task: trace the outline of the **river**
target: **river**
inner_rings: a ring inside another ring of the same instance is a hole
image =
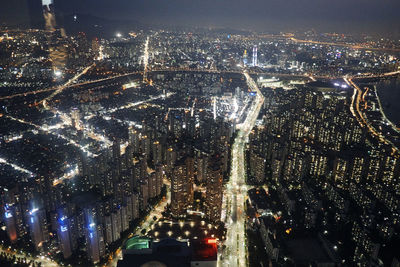
[[[394,123],[398,127],[400,127],[400,79],[396,78],[382,81],[377,84],[377,91],[380,98],[383,109],[388,119]]]

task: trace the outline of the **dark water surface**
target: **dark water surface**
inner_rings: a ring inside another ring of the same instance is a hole
[[[382,81],[377,84],[377,93],[380,98],[383,109],[388,119],[394,123],[398,127],[400,127],[400,79],[391,79],[389,80]]]

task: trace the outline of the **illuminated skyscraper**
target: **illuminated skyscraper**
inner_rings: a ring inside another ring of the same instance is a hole
[[[97,225],[94,223],[92,223],[88,225],[86,238],[87,244],[87,254],[89,259],[94,263],[98,263],[100,260],[104,255],[105,251],[104,244],[104,240],[101,225]]]
[[[146,179],[142,179],[140,182],[140,210],[145,210],[147,206],[149,198],[149,190],[148,188],[149,186],[147,178]]]
[[[31,237],[36,250],[38,250],[42,247],[43,243],[44,242],[48,241],[49,236],[48,234],[47,223],[45,209],[33,208],[28,213],[30,229]]]
[[[69,258],[72,254],[73,250],[73,246],[72,237],[73,237],[71,223],[70,224],[70,219],[65,216],[62,216],[62,217],[58,219],[58,222],[59,226],[57,231],[61,250],[65,259]]]
[[[17,238],[17,234],[16,223],[13,212],[13,207],[6,204],[4,208],[4,214],[7,231],[9,238],[12,243],[16,242]]]
[[[266,161],[265,158],[259,155],[253,151],[251,151],[250,156],[250,173],[252,177],[254,182],[257,184],[261,184],[264,182],[265,176]]]
[[[182,162],[178,162],[173,171],[171,182],[171,213],[175,216],[182,215],[186,210],[187,206],[186,181],[186,165]]]
[[[86,225],[86,247],[88,259],[90,259],[94,264],[99,262],[105,254],[105,247],[104,240],[103,229],[102,225],[96,223],[95,220],[96,216],[96,212],[95,208],[89,208],[85,209]]]
[[[194,181],[194,167],[195,169],[194,163],[194,159],[191,157],[187,157],[185,161],[187,172],[187,178],[186,176],[187,184],[187,201],[190,206],[193,202],[194,198],[194,191],[193,187]]]
[[[164,172],[164,168],[163,165],[160,164],[156,166],[156,183],[157,183],[156,187],[157,195],[160,195],[163,185]]]
[[[122,224],[121,217],[121,209],[116,209],[111,215],[112,231],[113,237],[113,241],[115,241],[119,239],[120,237]]]
[[[192,205],[193,201],[193,194],[194,172],[194,160],[190,156],[179,161],[176,165],[173,172],[171,183],[171,211],[174,216],[179,216],[185,214],[188,207]]]
[[[132,146],[133,150],[133,153],[139,153],[140,145],[140,138],[141,134],[140,131],[137,130],[133,128],[130,128],[129,131],[129,142]]]
[[[197,156],[196,161],[196,171],[197,169],[196,175],[197,173],[196,177],[197,181],[202,183],[203,182],[206,180],[207,167],[208,163],[208,155],[204,153],[204,154]]]
[[[115,170],[113,177],[114,181],[118,178],[121,172],[121,155],[120,140],[116,138],[113,142],[112,149],[112,158],[114,165],[116,168],[113,169],[113,171]]]
[[[167,173],[171,173],[173,169],[173,167],[176,161],[177,155],[177,154],[173,147],[171,147],[167,149],[166,154],[166,171]]]
[[[152,170],[148,173],[148,194],[149,198],[154,198],[157,194],[157,179],[156,172]]]
[[[96,38],[92,39],[92,53],[95,59],[98,59],[99,58],[100,50],[100,45],[98,39],[99,38]]]
[[[258,67],[258,60],[257,55],[258,49],[256,45],[253,47],[253,55],[252,55],[253,57],[252,66],[256,67],[257,65]]]
[[[243,64],[246,66],[248,63],[248,59],[247,50],[244,50],[243,59]]]
[[[206,193],[206,199],[205,203],[206,215],[210,220],[215,222],[220,221],[221,217],[222,205],[222,185],[223,179],[221,167],[221,163],[217,161],[213,161],[209,166],[207,170]]]
[[[153,141],[152,151],[153,159],[153,163],[156,165],[160,163],[161,163],[162,159],[162,146],[160,142],[159,141],[155,141],[154,143]]]

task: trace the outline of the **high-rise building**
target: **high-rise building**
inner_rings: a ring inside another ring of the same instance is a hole
[[[148,174],[148,187],[149,193],[148,191],[149,198],[154,198],[157,194],[157,176],[155,171],[151,170]]]
[[[115,175],[113,178],[114,182],[120,176],[121,172],[121,166],[122,168],[121,159],[121,154],[120,141],[119,139],[115,139],[112,146],[112,160],[114,164],[114,166],[113,170],[115,174]]]
[[[163,185],[164,172],[164,168],[162,164],[156,166],[156,193],[157,191],[156,195],[160,195]]]
[[[193,189],[194,181],[194,170],[195,168],[194,163],[194,159],[191,157],[187,157],[185,161],[187,174],[186,180],[187,178],[187,201],[189,204],[190,205],[193,203],[194,199],[194,187]]]
[[[99,43],[98,38],[94,38],[93,40],[92,38],[92,48],[91,46],[93,57],[96,59],[100,58],[99,57],[100,51],[100,47]]]
[[[391,156],[386,156],[383,161],[383,164],[382,169],[383,167],[382,176],[382,180],[385,185],[395,188],[398,187],[398,175],[400,166],[400,162],[398,158]]]
[[[125,204],[120,207],[121,212],[121,232],[128,230],[129,226],[129,219],[128,208],[126,204]]]
[[[133,163],[133,153],[134,155],[133,147],[130,143],[126,148],[124,157],[125,157],[124,163],[125,169],[130,169],[132,167]]]
[[[40,249],[45,241],[46,243],[49,239],[48,227],[46,217],[46,213],[44,209],[34,208],[33,208],[28,212],[31,237],[36,250],[40,250]]]
[[[101,258],[104,256],[105,252],[104,239],[103,235],[102,226],[98,225],[93,222],[87,226],[86,233],[87,254],[92,263],[96,264],[96,263],[100,262]]]
[[[253,49],[252,62],[252,66],[256,67],[257,65],[258,67],[258,50],[257,45],[254,45]]]
[[[319,177],[324,175],[326,174],[328,158],[327,157],[316,153],[312,153],[311,156],[310,165],[310,169],[309,174],[315,177]]]
[[[109,245],[110,244],[114,242],[113,237],[112,219],[110,214],[104,216],[104,239],[105,243]]]
[[[303,177],[305,173],[306,165],[305,156],[303,152],[301,151],[296,150],[292,150],[285,160],[284,167],[283,176],[283,180],[284,180],[290,183],[296,183],[300,181]]]
[[[187,192],[188,185],[187,184],[187,168],[185,163],[181,161],[176,164],[176,165],[173,171],[171,182],[171,212],[173,216],[179,216],[185,214],[188,206],[187,197],[188,197]]]
[[[193,189],[194,181],[194,159],[191,157],[186,157],[177,162],[172,174],[171,183],[171,211],[174,216],[180,216],[186,214],[186,209],[192,205],[193,201],[194,193]]]
[[[348,177],[349,165],[349,161],[346,159],[338,157],[334,160],[333,173],[333,179],[338,187],[341,188],[343,188],[344,183],[346,186],[348,183]]]
[[[85,208],[83,212],[84,217],[82,231],[86,238],[86,250],[88,259],[93,263],[98,263],[105,254],[105,244],[104,239],[103,226],[97,222],[98,214],[98,210],[96,205],[90,205]]]
[[[119,239],[120,237],[121,230],[122,226],[121,217],[121,209],[117,209],[111,214],[112,230],[113,238],[113,242]]]
[[[264,182],[265,178],[266,159],[253,151],[251,151],[250,154],[250,172],[256,184],[261,184]]]
[[[70,219],[65,216],[63,216],[58,219],[58,223],[59,225],[57,229],[58,239],[59,237],[60,247],[62,252],[65,259],[69,258],[72,255],[74,248],[75,243],[73,239],[74,237],[73,232],[73,228],[71,223],[71,219]]]
[[[217,161],[213,161],[215,162],[210,162],[209,166],[207,170],[206,191],[206,199],[205,203],[206,215],[210,220],[216,222],[221,220],[222,203],[223,175],[222,176],[221,164]]]
[[[169,175],[171,173],[173,169],[177,158],[177,154],[173,147],[171,147],[167,149],[166,154],[166,171]]]
[[[244,50],[243,59],[243,64],[246,66],[248,63],[248,59],[247,50]]]
[[[162,146],[160,142],[159,141],[155,141],[154,143],[153,141],[152,151],[153,159],[153,163],[156,165],[162,162]]]
[[[140,137],[141,135],[139,131],[133,128],[132,128],[130,129],[129,130],[129,142],[132,146],[133,148],[133,152],[135,153],[139,153],[140,145]]]
[[[89,175],[89,170],[88,157],[82,152],[81,152],[78,157],[78,167],[79,175],[81,176],[85,176]]]
[[[132,194],[131,198],[132,208],[132,218],[135,219],[139,218],[139,195],[137,193],[133,193],[135,194]]]
[[[141,149],[140,153],[147,159],[151,158],[150,157],[151,147],[151,138],[147,135],[142,135],[140,145]]]
[[[203,183],[206,179],[207,169],[208,165],[209,155],[205,153],[199,152],[199,155],[196,156],[196,180],[201,183]]]
[[[180,138],[184,133],[185,115],[180,112],[170,112],[169,117],[168,115],[169,121],[169,128],[170,132],[172,132],[176,138]]]
[[[112,150],[113,156],[113,160],[118,159],[121,155],[120,143],[119,139],[115,139],[113,143]]]
[[[363,177],[365,176],[366,166],[366,159],[362,156],[358,157],[354,157],[352,160],[351,170],[350,175],[350,180],[353,182],[357,183],[357,184],[361,182]]]
[[[142,179],[140,185],[140,210],[142,211],[146,209],[148,203],[149,195],[149,191],[148,186],[149,186],[147,178],[146,180]]]
[[[13,206],[6,204],[4,208],[4,215],[7,231],[8,236],[11,242],[14,243],[17,241],[17,232],[16,221],[14,217],[15,215],[14,216]]]

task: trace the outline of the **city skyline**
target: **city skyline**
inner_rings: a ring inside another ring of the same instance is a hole
[[[385,266],[400,267],[400,143],[400,40],[394,35],[385,35],[383,24],[395,24],[398,18],[393,16],[398,4],[390,0],[384,8],[376,0],[328,3],[314,0],[290,2],[270,0],[201,2],[177,0],[144,2],[121,0],[111,4],[105,1],[65,1],[18,0],[2,5],[9,13],[0,24],[0,266],[142,267],[152,264],[170,267],[357,266]],[[340,23],[342,32],[326,31],[326,26],[337,28]],[[140,17],[151,22],[152,26],[142,24]],[[264,30],[258,31],[258,21],[263,23]],[[235,30],[247,26],[251,31]],[[352,23],[353,28],[341,27]]]

